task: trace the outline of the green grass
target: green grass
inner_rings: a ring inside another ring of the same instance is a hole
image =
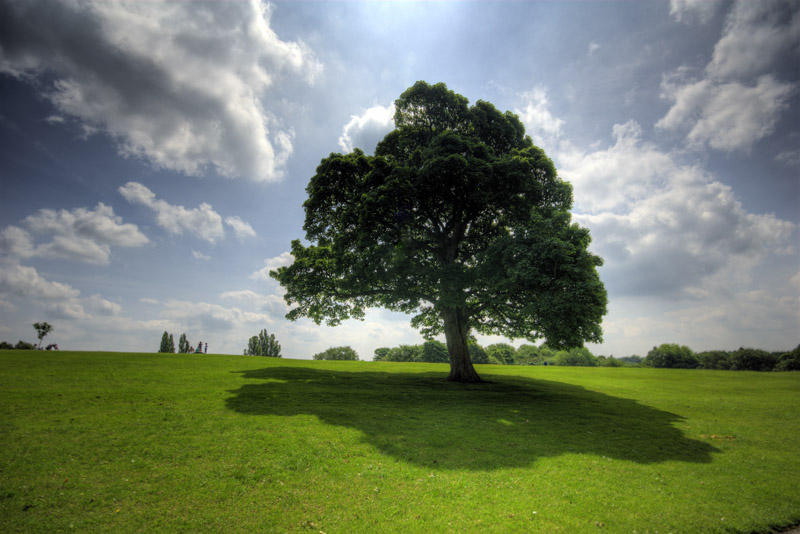
[[[305,361],[236,356],[0,351],[0,532],[299,532],[303,533],[416,532],[620,532],[625,533],[764,532],[800,522],[800,373],[763,373],[642,369],[478,366],[488,384],[464,386],[445,382],[446,365]]]

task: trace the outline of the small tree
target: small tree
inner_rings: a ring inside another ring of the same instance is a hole
[[[168,332],[164,331],[162,335],[161,341],[158,353],[166,353],[170,352],[170,336]]]
[[[53,330],[53,326],[46,322],[39,323],[38,322],[33,324],[33,326],[36,330],[39,341],[37,348],[40,348],[44,337]]]
[[[281,348],[279,343],[275,338],[274,334],[268,334],[265,328],[256,336],[251,337],[248,341],[248,346],[243,353],[247,355],[272,357],[281,358]]]
[[[355,361],[359,360],[357,352],[349,346],[344,346],[340,347],[332,347],[324,351],[313,356],[313,360],[350,360]]]
[[[169,353],[175,353],[176,349],[173,336],[171,333],[169,336]]]
[[[178,349],[179,353],[188,353],[190,348],[190,345],[186,337],[186,333],[182,333],[180,338],[179,341]]]

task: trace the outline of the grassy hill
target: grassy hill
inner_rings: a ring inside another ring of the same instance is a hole
[[[304,533],[431,532],[765,532],[800,522],[800,374],[644,369],[479,366],[479,372],[492,383],[469,386],[445,383],[446,365],[307,361],[238,356],[18,351],[0,351],[0,532],[300,532]]]

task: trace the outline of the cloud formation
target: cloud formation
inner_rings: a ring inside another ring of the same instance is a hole
[[[644,140],[641,126],[633,120],[613,126],[613,142],[607,147],[580,148],[569,142],[551,125],[559,123],[546,106],[546,94],[530,102],[537,113],[519,113],[531,135],[543,139],[549,155],[555,160],[561,176],[573,184],[575,200],[574,220],[592,231],[592,250],[606,260],[600,272],[611,299],[611,312],[603,323],[607,335],[642,344],[660,343],[670,339],[683,339],[686,344],[694,341],[698,349],[726,347],[727,341],[748,331],[752,337],[774,329],[777,334],[791,330],[800,296],[782,294],[787,261],[797,256],[795,242],[798,225],[770,214],[749,213],[729,187],[699,165],[686,164],[678,153],[667,152]],[[626,317],[614,314],[616,302],[625,310],[645,306],[646,311]],[[752,310],[764,310],[770,321],[752,321]],[[775,268],[781,278],[764,277],[766,268]],[[655,313],[676,307],[680,312]],[[738,302],[749,302],[745,311]],[[681,317],[692,317],[688,323]]]
[[[393,118],[395,110],[393,104],[385,107],[378,105],[369,108],[361,115],[353,115],[350,120],[343,128],[342,134],[339,138],[339,145],[344,153],[349,153],[355,148],[359,148],[369,154],[373,152],[377,144],[388,133],[393,130],[394,126]]]
[[[264,267],[254,272],[249,277],[254,280],[269,281],[275,281],[269,276],[269,272],[283,266],[290,266],[294,261],[294,257],[290,252],[286,251],[278,256],[271,258],[264,259]]]
[[[52,259],[65,259],[100,265],[106,265],[110,262],[111,246],[130,247],[139,247],[149,242],[148,238],[140,232],[136,225],[122,222],[121,218],[115,215],[112,207],[99,203],[94,210],[79,208],[70,211],[62,210],[41,209],[35,214],[25,218],[21,223],[28,230],[15,226],[7,227],[0,232],[0,253],[19,258],[38,257]],[[37,238],[44,240],[36,243]]]
[[[39,275],[35,268],[21,265],[14,261],[2,260],[0,264],[0,296],[9,296],[39,299],[49,301],[55,301],[76,298],[80,292],[67,284],[48,281]]]
[[[641,129],[634,121],[614,127],[616,142],[607,149],[590,152],[575,150],[557,155],[561,165],[560,174],[573,183],[576,191],[576,220],[591,228],[595,243],[594,248],[608,261],[604,271],[618,295],[649,295],[672,299],[708,295],[715,277],[724,275],[734,282],[749,282],[749,271],[763,262],[767,254],[786,251],[795,228],[795,224],[776,218],[773,214],[760,215],[747,212],[734,196],[730,187],[719,182],[699,167],[680,164],[674,157],[641,140]]]
[[[773,71],[787,64],[797,62],[800,55],[800,10],[792,0],[767,0],[760,2],[738,0],[726,18],[722,36],[715,46],[712,58],[701,75],[693,77],[689,68],[683,67],[663,77],[661,97],[673,103],[668,113],[656,123],[656,127],[667,130],[688,131],[687,140],[690,144],[701,147],[707,145],[720,151],[749,150],[755,143],[773,133],[783,111],[788,108],[790,99],[797,91],[797,84],[781,81]],[[716,6],[690,1],[672,1],[672,11],[680,21],[681,14],[693,9],[710,10]]]
[[[311,50],[301,42],[282,41],[270,27],[271,6],[258,0],[235,2],[149,2],[69,0],[55,3],[44,0],[0,1],[0,71],[25,80],[52,79],[52,83],[33,85],[55,106],[61,119],[68,118],[78,123],[86,134],[105,133],[114,139],[121,155],[142,157],[158,167],[196,176],[211,169],[226,177],[242,176],[254,180],[275,180],[281,176],[282,168],[292,151],[291,131],[282,127],[267,100],[281,94],[284,84],[312,84],[323,68]]]
[[[157,224],[172,234],[181,235],[187,233],[213,243],[225,237],[225,233],[222,216],[214,210],[210,204],[203,202],[196,208],[188,209],[180,205],[173,205],[162,199],[157,199],[155,193],[141,183],[135,182],[129,182],[119,188],[120,193],[129,203],[143,205],[155,211]],[[252,237],[256,235],[251,225],[245,222],[239,216],[230,216],[225,219],[225,223],[231,227],[238,238]]]

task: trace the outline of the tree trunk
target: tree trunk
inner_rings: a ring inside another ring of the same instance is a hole
[[[467,344],[468,324],[464,310],[456,308],[442,310],[442,316],[444,323],[444,329],[451,367],[448,381],[468,383],[478,383],[483,382],[475,370],[470,358]]]

